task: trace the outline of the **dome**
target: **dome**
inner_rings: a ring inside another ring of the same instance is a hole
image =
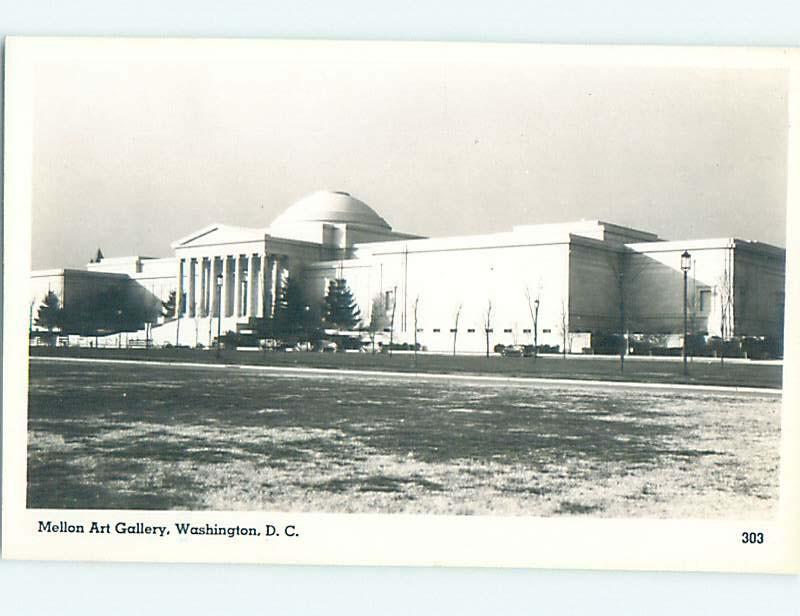
[[[351,223],[381,228],[391,230],[390,225],[369,206],[346,192],[336,191],[318,191],[299,200],[288,208],[273,221],[272,226],[309,222]]]

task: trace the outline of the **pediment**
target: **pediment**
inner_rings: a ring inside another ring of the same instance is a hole
[[[239,227],[214,223],[197,230],[175,241],[170,245],[174,249],[190,248],[209,245],[232,244],[244,242],[263,241],[267,231],[262,228]]]

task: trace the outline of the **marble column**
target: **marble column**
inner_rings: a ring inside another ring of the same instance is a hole
[[[207,288],[207,295],[208,299],[207,308],[207,316],[212,317],[214,316],[214,301],[216,293],[215,292],[215,280],[214,278],[215,260],[213,256],[208,258]]]
[[[233,316],[237,318],[241,315],[242,276],[242,270],[241,255],[233,255],[234,263],[234,287],[233,291],[234,295],[234,301]]]
[[[254,316],[254,297],[256,289],[255,262],[254,254],[248,254],[248,275],[247,279],[248,283],[247,288],[246,316],[249,318]]]
[[[215,317],[219,317],[220,300],[221,298],[220,287],[217,282],[217,277],[221,270],[220,265],[219,257],[212,256],[210,260],[210,285],[211,305],[210,316]]]
[[[208,295],[207,271],[206,264],[207,260],[203,256],[200,261],[200,316],[204,317],[208,315],[208,305],[207,301]]]
[[[252,257],[254,265],[252,278],[253,294],[252,301],[254,317],[259,317],[263,314],[261,310],[263,293],[261,269],[264,267],[259,254],[254,254]]]
[[[259,284],[260,290],[258,296],[258,316],[264,318],[269,316],[265,308],[267,294],[268,292],[266,283],[267,279],[266,274],[268,270],[267,263],[267,255],[263,252],[259,257],[260,266],[259,267]]]
[[[230,291],[230,276],[231,276],[229,255],[222,256],[222,265],[223,277],[222,290],[221,315],[224,317],[228,317],[230,312],[230,303],[229,299]]]
[[[195,269],[196,279],[195,283],[196,287],[195,292],[195,313],[196,317],[202,317],[202,278],[203,274],[202,267],[202,258],[195,258]]]
[[[183,258],[178,260],[177,277],[177,286],[175,302],[175,316],[179,319],[182,315],[181,309],[182,307],[183,285],[184,262]]]
[[[208,316],[215,316],[216,314],[215,310],[217,293],[216,288],[216,281],[215,277],[216,273],[216,257],[211,256],[208,260],[208,277],[207,281],[208,287]]]
[[[187,314],[192,317],[196,316],[196,258],[189,258],[189,281],[188,279],[189,286]]]

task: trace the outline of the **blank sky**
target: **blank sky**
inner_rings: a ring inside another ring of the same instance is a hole
[[[460,57],[455,53],[408,59],[399,47],[397,53],[343,57],[334,53],[279,61],[244,61],[141,58],[122,62],[99,55],[90,60],[47,63],[37,68],[35,108],[33,268],[83,266],[100,246],[107,257],[132,254],[168,256],[172,241],[212,222],[263,227],[294,201],[317,189],[347,190],[373,207],[397,230],[433,236],[501,231],[516,225],[598,218],[655,232],[668,239],[732,236],[785,245],[787,98],[785,74],[776,70],[561,66]]]

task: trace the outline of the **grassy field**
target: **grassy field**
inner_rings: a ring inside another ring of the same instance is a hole
[[[32,356],[49,357],[71,357],[148,360],[153,361],[185,361],[203,363],[218,363],[325,368],[348,370],[375,370],[405,372],[474,374],[525,377],[620,381],[770,388],[780,389],[782,385],[782,366],[755,362],[727,362],[723,364],[703,358],[690,362],[688,380],[683,376],[681,363],[673,360],[627,358],[623,374],[620,370],[619,358],[606,357],[541,356],[535,360],[531,358],[509,358],[493,355],[487,358],[483,356],[452,356],[420,354],[415,358],[413,354],[336,353],[223,351],[219,360],[213,351],[188,349],[101,349],[36,347],[31,349]]]
[[[770,514],[777,502],[780,393],[620,388],[604,384],[436,379],[423,376],[379,376],[360,373],[262,372],[162,365],[32,361],[30,374],[28,464],[28,506],[36,508],[87,508],[480,514],[556,516],[567,515],[662,517],[746,517]],[[352,359],[309,356],[330,361]]]

